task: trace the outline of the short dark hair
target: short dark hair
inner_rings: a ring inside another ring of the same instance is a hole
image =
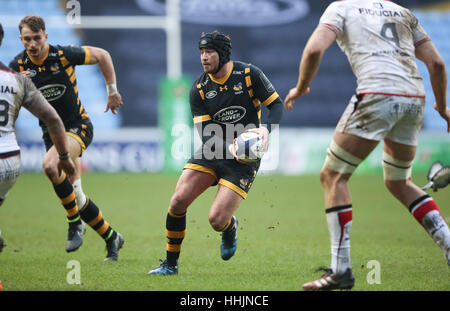
[[[0,46],[1,44],[4,36],[4,32],[1,22],[0,24]]]
[[[25,25],[26,26],[32,30],[34,32],[38,32],[41,30],[45,31],[46,30],[45,26],[45,22],[43,18],[41,16],[37,15],[29,15],[27,16],[26,16],[20,21],[19,26],[20,33],[22,29]]]

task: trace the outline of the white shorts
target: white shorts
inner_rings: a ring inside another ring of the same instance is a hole
[[[387,138],[398,143],[407,145],[416,146],[418,142],[418,135],[423,125],[425,98],[415,97],[397,96],[378,94],[366,94],[364,95],[354,95],[351,99],[347,107],[337,125],[336,130],[340,132],[355,135],[366,139],[379,141]]]
[[[3,200],[7,197],[8,193],[13,186],[16,182],[19,176],[20,172],[20,155],[16,155],[6,158],[0,159],[0,199]]]

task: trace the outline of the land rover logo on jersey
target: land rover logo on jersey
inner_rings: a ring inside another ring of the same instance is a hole
[[[213,90],[208,92],[207,92],[205,96],[207,99],[211,99],[215,97],[217,94],[217,92]]]
[[[301,19],[309,13],[310,8],[307,0],[229,0],[225,1],[221,0],[209,0],[206,2],[203,0],[191,0],[187,1],[180,1],[180,16],[182,21],[198,24],[215,25],[248,26],[260,26],[282,24],[286,24]],[[158,0],[135,0],[136,4],[143,10],[154,15],[166,15],[166,1]]]
[[[213,115],[213,120],[214,120],[221,123],[233,123],[237,122],[242,119],[245,115],[247,110],[243,107],[237,106],[230,106],[219,111]]]
[[[65,85],[57,84],[50,84],[52,85],[47,85],[43,87],[39,88],[39,89],[45,98],[49,101],[53,101],[58,99],[63,96],[66,90],[66,86]]]

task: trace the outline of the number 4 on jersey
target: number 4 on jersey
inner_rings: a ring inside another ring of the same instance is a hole
[[[392,41],[399,47],[400,47],[399,37],[398,34],[395,23],[384,23],[381,30],[381,36],[386,39]]]

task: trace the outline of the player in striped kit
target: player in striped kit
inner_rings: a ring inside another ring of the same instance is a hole
[[[238,219],[233,215],[247,195],[253,183],[260,165],[260,160],[249,163],[238,162],[235,158],[233,140],[244,131],[253,131],[262,137],[267,150],[269,143],[269,133],[280,122],[283,112],[282,100],[271,83],[259,67],[246,63],[231,60],[231,37],[214,30],[214,33],[205,33],[200,37],[199,46],[201,63],[204,71],[192,86],[190,94],[190,106],[195,126],[202,143],[187,162],[179,179],[172,197],[166,219],[166,258],[159,267],[151,270],[148,274],[157,275],[172,275],[178,273],[178,264],[182,243],[186,233],[186,218],[188,206],[211,186],[218,186],[217,194],[210,208],[208,218],[213,229],[222,235],[220,251],[222,260],[228,260],[234,256],[237,248]],[[267,107],[267,129],[261,125],[261,106]]]
[[[337,126],[333,139],[327,151],[327,156],[320,175],[325,194],[325,208],[331,241],[331,265],[320,279],[303,285],[303,290],[351,289],[355,284],[350,262],[350,229],[352,222],[352,204],[347,182],[357,167],[378,144],[380,140],[384,140],[383,162],[384,180],[387,188],[412,214],[441,248],[450,266],[450,231],[434,200],[411,181],[411,171],[419,134],[423,121],[425,94],[421,78],[415,62],[417,58],[425,63],[429,72],[436,102],[434,107],[447,123],[447,131],[450,131],[450,110],[446,104],[446,93],[447,81],[445,65],[437,50],[415,16],[408,10],[390,1],[358,0],[336,1],[330,4],[320,19],[320,23],[307,43],[300,63],[298,84],[289,93],[285,100],[286,110],[292,110],[295,99],[309,93],[309,87],[318,70],[323,54],[335,40],[347,56],[358,83],[356,94],[351,99]]]
[[[111,57],[107,51],[97,47],[87,46],[68,46],[52,45],[47,43],[48,36],[43,18],[37,15],[28,15],[23,18],[19,24],[20,37],[25,49],[16,56],[10,64],[10,68],[17,72],[21,72],[30,77],[35,85],[54,108],[63,121],[68,138],[69,146],[69,155],[75,164],[76,170],[75,174],[70,177],[58,174],[56,166],[57,155],[48,134],[45,124],[39,123],[42,129],[44,142],[47,152],[43,160],[43,170],[50,181],[65,210],[68,224],[68,235],[66,245],[66,252],[72,252],[78,250],[83,241],[83,236],[86,230],[85,222],[105,241],[107,252],[105,261],[117,261],[119,252],[125,241],[122,235],[114,229],[104,217],[99,207],[83,191],[81,181],[81,168],[80,159],[93,140],[94,129],[87,112],[80,100],[76,76],[76,66],[98,64],[107,85],[108,96],[105,113],[109,110],[115,114],[122,105],[122,99],[117,89],[115,71]]]
[[[20,173],[20,148],[17,142],[14,128],[14,124],[18,116],[21,107],[24,107],[43,122],[48,127],[50,138],[54,145],[59,157],[57,161],[57,168],[60,173],[63,171],[69,175],[75,174],[75,167],[73,162],[69,156],[69,147],[63,123],[56,111],[46,100],[28,77],[24,75],[11,72],[4,64],[0,62],[0,206],[4,202],[10,190],[14,185]],[[0,252],[6,244],[5,244],[0,232]],[[0,46],[2,41],[4,32],[0,23]]]

